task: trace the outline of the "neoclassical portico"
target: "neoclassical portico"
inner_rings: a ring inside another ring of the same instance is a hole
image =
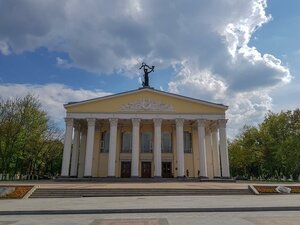
[[[203,179],[224,178],[230,178],[226,134],[226,122],[225,113],[227,106],[222,105],[160,91],[148,87],[123,93],[80,102],[66,104],[67,115],[65,119],[66,123],[66,128],[62,168],[61,176],[68,177],[198,177]]]

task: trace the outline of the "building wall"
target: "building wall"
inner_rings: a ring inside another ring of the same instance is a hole
[[[101,133],[105,131],[109,131],[109,123],[105,123],[95,129],[95,134],[92,171],[92,176],[97,177],[107,177],[108,173],[108,157],[109,153],[104,153],[100,151],[101,141]],[[198,133],[197,129],[191,125],[184,125],[184,131],[188,131],[192,133],[192,153],[184,153],[184,161],[185,175],[187,175],[187,169],[189,172],[189,177],[198,177],[199,163]],[[115,164],[116,177],[121,177],[121,161],[127,161],[131,162],[131,153],[121,153],[122,141],[122,133],[128,131],[132,131],[131,124],[118,124],[117,140],[116,165]],[[172,162],[172,173],[176,178],[177,174],[177,166],[176,143],[176,129],[174,124],[164,123],[162,125],[162,132],[166,131],[171,132],[172,142],[172,153],[162,153],[162,162]],[[213,160],[211,138],[210,134],[206,129],[206,136],[205,140],[206,144],[207,164],[207,169],[209,178],[213,178]],[[151,169],[152,177],[154,174],[154,163],[153,148],[151,153],[140,153],[139,174],[141,177],[141,163],[144,161],[151,162]],[[153,124],[149,123],[141,123],[140,129],[140,133],[147,131],[152,132],[154,137],[154,129]],[[154,143],[154,140],[151,141]]]

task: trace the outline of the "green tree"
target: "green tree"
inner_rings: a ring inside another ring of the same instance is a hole
[[[235,176],[239,175],[248,177],[251,176],[259,176],[262,172],[261,164],[263,160],[263,154],[260,147],[260,141],[259,132],[256,127],[244,126],[242,133],[236,139],[229,143],[229,156],[232,174]]]
[[[300,172],[300,109],[295,109],[297,110],[277,113],[268,112],[265,117],[264,121],[257,127],[253,127],[245,126],[240,135],[237,136],[234,140],[229,143],[229,153],[231,169],[233,175],[255,176],[256,177],[271,178],[283,176],[283,175],[288,176],[292,175],[295,178],[299,176]]]
[[[43,173],[46,171],[40,170],[40,166],[45,160],[45,158],[49,158],[46,154],[54,154],[49,152],[50,146],[54,145],[57,146],[54,150],[60,152],[62,151],[63,145],[61,142],[61,131],[57,130],[50,122],[45,112],[41,109],[41,105],[37,98],[31,95],[28,95],[23,98],[10,99],[6,100],[0,99],[0,173],[7,175],[13,176],[16,174],[30,174]]]

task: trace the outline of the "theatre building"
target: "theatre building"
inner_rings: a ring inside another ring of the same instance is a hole
[[[205,179],[224,178],[230,178],[227,144],[226,139],[226,121],[225,112],[228,107],[224,105],[200,100],[153,89],[149,87],[144,87],[140,89],[79,102],[71,102],[64,105],[66,112],[66,129],[61,176],[65,177],[118,177],[122,178],[135,177],[149,178],[154,177],[162,177],[166,178],[177,177],[197,177]]]

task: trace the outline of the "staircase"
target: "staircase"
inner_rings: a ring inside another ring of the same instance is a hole
[[[128,188],[126,189],[105,189],[101,188],[95,189],[69,189],[63,188],[65,189],[43,188],[37,188],[31,195],[29,198],[68,198],[91,197],[115,197],[138,196],[189,196],[212,195],[248,195],[253,193],[247,189],[146,189],[142,188],[138,189],[132,189]]]

